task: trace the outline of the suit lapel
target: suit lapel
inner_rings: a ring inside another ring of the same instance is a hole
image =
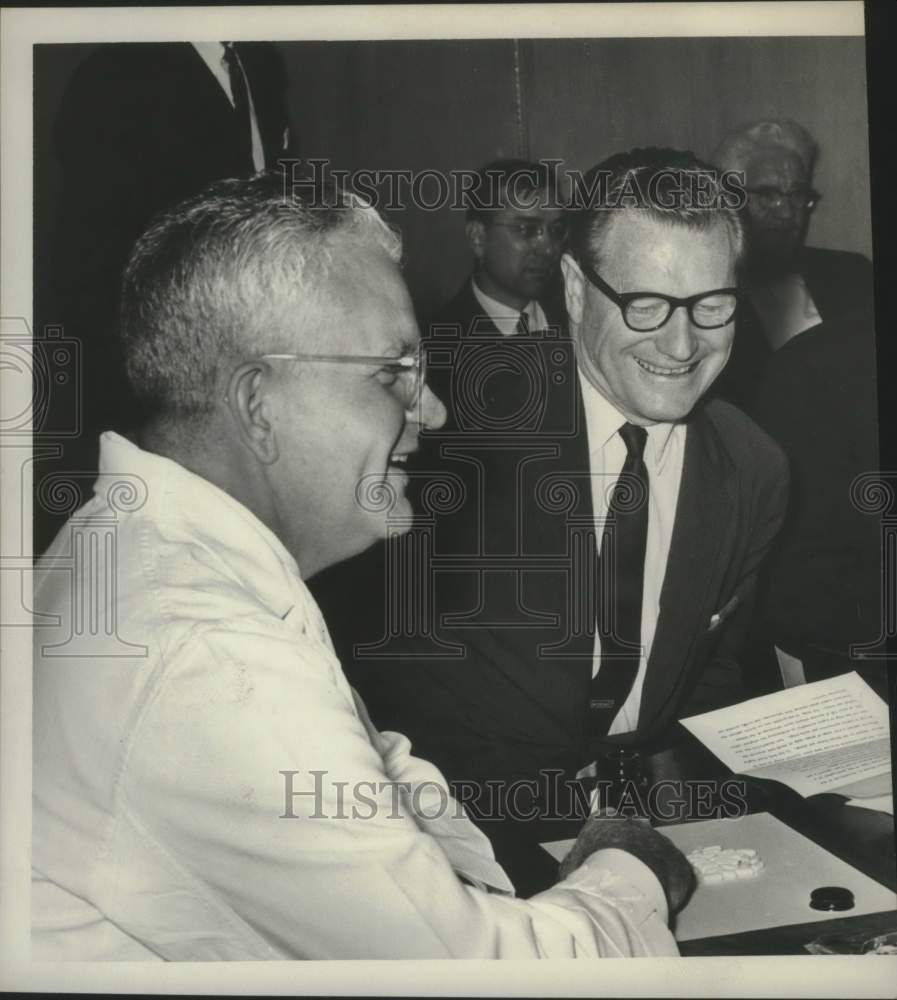
[[[708,628],[715,594],[726,568],[733,530],[732,523],[733,499],[731,495],[733,467],[710,420],[700,410],[689,423],[676,517],[660,602],[660,612],[642,696],[638,731],[643,734],[674,704],[674,695],[683,684],[690,668],[695,640]]]
[[[215,114],[231,123],[234,116],[233,106],[230,101],[222,86],[202,57],[192,44],[184,43],[179,49],[179,54],[183,56],[185,76],[189,73],[194,79],[194,93],[202,96],[203,107],[216,109]]]
[[[461,337],[492,336],[501,336],[500,332],[494,322],[476,298],[469,279],[462,288],[456,301],[460,304],[456,314],[464,317],[466,322],[461,332]]]
[[[242,149],[244,139],[235,109],[220,83],[193,45],[184,44],[185,70],[188,66],[194,94],[202,101],[196,105],[202,109],[202,118],[195,123],[196,134],[214,136],[214,144],[227,151],[227,157],[233,164],[221,176],[231,173],[235,175],[251,175],[254,171],[250,148],[249,154],[236,154],[235,150]]]

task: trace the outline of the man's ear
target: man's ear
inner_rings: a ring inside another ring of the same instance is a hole
[[[481,259],[485,252],[485,245],[486,227],[482,221],[473,220],[467,222],[465,226],[465,232],[476,259]]]
[[[565,293],[565,302],[568,315],[572,323],[577,326],[582,322],[585,288],[585,279],[578,264],[570,254],[563,253],[560,264],[564,279]]]
[[[268,397],[270,386],[270,368],[264,361],[251,361],[241,365],[234,370],[228,383],[226,398],[230,412],[243,444],[264,464],[273,464],[279,456],[275,431],[270,419],[270,401]]]

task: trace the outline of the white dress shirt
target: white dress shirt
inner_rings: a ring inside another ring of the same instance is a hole
[[[230,76],[225,58],[225,45],[220,42],[195,42],[191,43],[210,70],[224,91],[232,106],[235,106],[235,99],[231,89]],[[234,53],[241,68],[246,86],[248,98],[250,117],[252,157],[256,172],[264,171],[266,167],[263,144],[261,138],[249,81],[238,55]]]
[[[226,493],[169,460],[143,451],[114,434],[104,434],[95,497],[70,520],[39,564],[34,599],[36,613],[56,616],[35,631],[33,809],[33,959],[175,959],[180,960],[318,958],[561,957],[676,954],[661,885],[643,862],[618,850],[599,850],[561,884],[526,901],[516,899],[485,838],[450,795],[437,768],[412,756],[405,736],[376,730],[346,681],[321,616],[291,555],[258,519]]]
[[[667,565],[682,474],[687,427],[682,424],[660,423],[648,427],[644,456],[649,488],[647,537],[642,606],[641,635],[641,654],[637,674],[630,693],[611,724],[608,734],[615,735],[633,731],[637,728],[643,687],[660,611],[660,597]],[[599,544],[601,540],[601,529],[615,485],[626,459],[626,447],[618,431],[627,420],[588,380],[579,369],[588,437],[593,507]],[[593,664],[593,677],[597,676],[600,667],[601,643],[596,629]]]
[[[521,314],[525,314],[529,331],[543,330],[547,328],[548,324],[544,311],[536,300],[532,300],[521,310],[517,310],[489,296],[480,289],[475,279],[471,279],[473,293],[481,306],[503,336],[512,336],[518,334],[518,324]]]

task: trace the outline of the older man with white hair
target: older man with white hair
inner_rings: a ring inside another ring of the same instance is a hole
[[[440,426],[446,411],[425,385],[411,300],[399,272],[400,241],[372,209],[334,191],[308,202],[286,197],[278,181],[264,177],[223,183],[156,220],[133,249],[123,283],[122,334],[129,376],[147,414],[139,443],[104,434],[95,496],[63,529],[39,566],[34,602],[46,625],[37,630],[34,696],[33,953],[36,959],[239,960],[300,958],[559,957],[677,954],[666,920],[691,890],[691,867],[669,841],[638,821],[595,819],[587,822],[555,888],[519,901],[484,836],[471,824],[434,766],[413,757],[403,735],[377,731],[348,685],[304,579],[384,537],[390,516],[407,515],[405,462],[422,428]]]
[[[728,391],[737,402],[749,404],[761,370],[768,356],[793,337],[828,320],[837,320],[858,309],[869,308],[872,300],[872,264],[861,254],[804,246],[812,215],[822,196],[813,188],[813,175],[819,152],[818,145],[803,127],[790,120],[770,120],[743,124],[727,136],[717,149],[713,162],[721,169],[744,173],[751,241],[743,283],[754,315],[745,309],[736,329],[735,350],[718,389]]]

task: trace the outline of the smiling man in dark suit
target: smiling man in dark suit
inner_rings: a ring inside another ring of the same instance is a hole
[[[452,332],[429,341],[430,371],[452,359],[442,390],[450,417],[429,443],[442,454],[435,472],[455,499],[425,514],[419,530],[432,556],[424,574],[389,582],[394,611],[412,594],[424,611],[381,644],[355,648],[352,681],[364,689],[379,724],[402,729],[456,781],[503,858],[503,831],[487,818],[542,815],[565,805],[511,792],[515,781],[538,782],[555,770],[572,779],[613,746],[656,747],[677,739],[679,717],[743,698],[738,654],[760,565],[784,517],[787,467],[780,449],[736,407],[704,396],[729,359],[737,301],[736,274],[744,239],[739,214],[721,203],[713,172],[689,155],[669,150],[637,150],[601,163],[589,177],[606,176],[595,203],[574,214],[568,252],[562,258],[570,336],[521,339],[516,365],[498,364],[495,342]],[[499,366],[506,384],[498,396],[478,391]],[[432,622],[429,653],[421,653],[427,622]],[[655,181],[666,176],[677,188],[664,190]]]
[[[609,539],[615,552],[597,582],[610,590],[610,612],[598,612],[586,731],[593,740],[608,736],[634,743],[658,734],[681,715],[737,700],[741,692],[738,656],[760,563],[783,519],[787,484],[785,457],[771,440],[735,407],[703,398],[728,361],[739,297],[736,275],[745,245],[740,219],[715,186],[715,173],[688,154],[659,150],[637,150],[605,162],[605,203],[577,215],[569,254],[562,260],[571,333],[575,344],[588,444],[593,516],[607,523],[599,561]],[[627,478],[634,500],[618,496]]]

